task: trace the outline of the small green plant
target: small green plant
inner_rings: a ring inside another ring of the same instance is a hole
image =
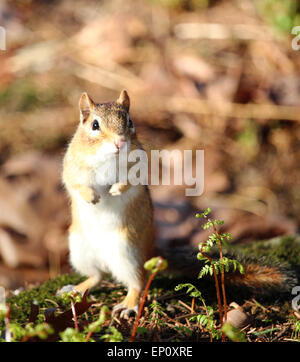
[[[10,307],[4,303],[0,303],[0,323],[4,322],[5,328],[5,341],[9,341],[11,340],[10,321]],[[0,331],[1,333],[1,329]]]
[[[192,335],[193,331],[189,328],[185,326],[175,326],[174,329],[180,334],[185,336],[185,335],[189,337]]]
[[[121,333],[115,327],[111,326],[105,331],[108,332],[104,335],[100,338],[105,340],[105,342],[121,342],[123,341],[123,337]]]
[[[78,319],[79,316],[87,312],[90,307],[95,302],[87,301],[87,292],[82,296],[71,292],[63,296],[63,300],[64,304],[71,304],[71,308],[57,315],[55,314],[56,308],[47,308],[43,315],[40,312],[40,307],[38,303],[31,302],[31,305],[29,318],[25,324],[19,323],[11,322],[10,317],[10,306],[2,306],[0,316],[3,320],[5,336],[1,341],[8,341],[35,342],[40,340],[45,341],[76,342],[96,342],[92,337],[93,334],[102,332],[103,325],[110,317],[110,313],[109,308],[105,305],[101,307],[98,319],[90,323],[87,319],[83,321]],[[113,330],[108,330],[111,336],[105,340],[120,340],[121,337]],[[74,328],[69,327],[73,320]]]
[[[160,257],[154,257],[149,260],[144,264],[144,268],[149,271],[151,273],[142,296],[138,312],[132,332],[130,340],[130,342],[133,342],[135,338],[137,331],[139,320],[144,306],[149,289],[152,282],[155,277],[159,271],[161,271],[165,270],[168,266],[168,264],[166,260],[159,256]]]
[[[82,302],[82,296],[80,293],[72,291],[72,292],[67,293],[63,293],[62,298],[62,300],[66,303],[71,303],[71,308],[73,316],[74,323],[76,331],[78,332],[79,330],[77,315],[76,311],[75,304],[78,303]]]
[[[137,334],[140,336],[144,336],[149,334],[149,330],[147,328],[143,327],[138,327],[137,330]]]
[[[241,273],[244,273],[244,269],[241,263],[236,260],[227,258],[223,254],[222,245],[227,243],[227,241],[231,239],[231,235],[228,233],[220,233],[217,227],[224,224],[224,222],[219,220],[211,220],[208,216],[212,209],[207,208],[203,213],[197,213],[195,218],[203,218],[207,222],[202,226],[204,230],[212,229],[213,233],[209,236],[208,240],[199,244],[199,252],[196,257],[205,263],[200,271],[198,277],[200,279],[207,275],[213,276],[215,284],[219,311],[219,315],[221,330],[223,325],[223,321],[227,319],[227,304],[225,282],[225,273],[229,272],[230,268]],[[199,323],[203,326],[207,326],[210,331],[211,338],[218,337],[218,333],[213,329],[214,323],[212,318],[213,314],[210,308],[205,306],[205,302],[200,291],[191,284],[181,284],[175,288],[178,290],[184,287],[188,287],[187,293],[194,297],[199,298],[206,308],[206,316],[197,316]],[[213,259],[209,254],[214,247],[217,247],[219,252],[219,259]],[[225,333],[222,330],[222,340],[223,342],[225,339]],[[222,290],[223,304],[222,302],[220,289]],[[219,275],[221,280],[219,281]]]
[[[73,328],[66,328],[63,332],[59,333],[61,340],[61,342],[85,342],[86,337],[84,333],[77,330]]]
[[[87,335],[85,339],[86,342],[90,340],[93,333],[98,333],[102,330],[102,326],[105,321],[109,319],[110,312],[108,307],[104,305],[101,309],[100,312],[98,320],[90,324],[89,325],[86,329],[87,333]]]
[[[68,293],[63,297],[67,300],[70,300],[71,304],[71,308],[72,310],[75,328],[68,328],[61,332],[60,335],[62,342],[95,342],[95,340],[91,338],[94,333],[98,333],[102,331],[102,327],[105,321],[109,319],[110,312],[108,307],[104,305],[101,309],[98,320],[91,323],[84,327],[83,332],[79,331],[79,327],[77,319],[75,304],[73,303],[78,303],[82,302],[82,296],[75,293]],[[114,333],[112,338],[116,338]]]
[[[292,335],[291,338],[296,340],[300,340],[300,321],[298,320],[294,322]]]
[[[231,325],[230,323],[226,322],[223,325],[222,330],[226,335],[228,338],[234,342],[246,342],[247,340],[247,339],[244,333],[237,328]]]
[[[228,233],[219,233],[217,226],[223,225],[224,221],[216,220],[212,220],[207,216],[212,210],[209,208],[200,214],[196,214],[196,218],[204,218],[207,222],[203,225],[203,229],[213,229],[214,232],[210,235],[207,241],[199,244],[199,252],[197,256],[198,259],[204,261],[205,264],[199,274],[198,278],[201,278],[209,273],[209,274],[214,276],[219,309],[220,323],[222,328],[223,322],[223,309],[224,307],[224,319],[227,320],[227,305],[224,272],[229,272],[230,266],[233,266],[234,271],[238,269],[240,273],[244,274],[244,269],[241,263],[236,260],[230,259],[223,256],[222,244],[226,245],[226,241],[231,239],[231,235]],[[219,250],[219,260],[213,260],[208,254],[214,246],[217,246]],[[218,278],[219,273],[221,276],[221,285],[223,300],[223,306],[221,301],[220,288]],[[225,339],[225,335],[223,332],[222,337],[223,342]]]
[[[79,293],[73,292],[65,293],[67,292],[63,293],[61,297],[62,301],[66,304],[72,303],[73,302],[78,303],[82,301],[82,295]]]
[[[214,318],[214,311],[212,307],[211,306],[207,306],[201,292],[192,284],[190,283],[183,283],[185,284],[180,284],[175,287],[175,290],[178,291],[184,288],[187,288],[186,293],[193,298],[196,298],[200,300],[204,308],[205,312],[205,314],[200,314],[190,317],[189,321],[197,321],[197,323],[209,332],[211,341],[212,341],[214,337],[215,339],[219,339],[221,335],[220,331],[216,329],[216,322]]]
[[[37,338],[41,340],[43,340],[47,339],[49,335],[53,334],[54,332],[53,328],[48,324],[46,323],[41,323],[34,325],[33,323],[29,323],[24,327],[18,324],[14,323],[10,323],[9,325],[9,329],[11,334],[11,340],[12,342],[16,341],[20,341],[25,342],[36,337]]]
[[[150,312],[150,320],[155,323],[153,324],[156,326],[162,326],[165,324],[161,318],[164,314],[161,304],[155,300],[150,305],[151,314]]]

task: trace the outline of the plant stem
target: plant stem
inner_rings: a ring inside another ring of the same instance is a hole
[[[222,291],[224,306],[224,316],[226,322],[227,320],[227,301],[225,287],[225,286],[224,267],[222,263],[221,268],[221,281]],[[222,262],[223,260],[222,241],[219,233],[214,223],[213,222],[213,227],[218,239],[220,259]],[[211,221],[210,219],[207,220]]]
[[[140,303],[138,312],[133,329],[130,340],[130,342],[133,342],[135,338],[139,320],[144,306],[149,289],[151,284],[153,280],[157,274],[160,268],[161,263],[162,265],[162,260],[159,260],[157,267],[157,270],[151,274],[148,280]]]
[[[146,286],[140,303],[138,312],[133,329],[130,340],[130,342],[133,342],[135,338],[139,320],[142,312],[148,291],[153,280],[157,274],[157,272],[154,272],[149,278]]]
[[[224,318],[226,322],[227,320],[227,300],[226,295],[225,286],[224,267],[222,262],[221,264],[221,284],[222,292],[224,307]],[[212,223],[214,231],[217,237],[218,241],[219,252],[221,263],[223,260],[222,241],[221,237],[215,224],[211,219],[206,216],[208,215],[204,215],[204,217],[207,221]],[[226,340],[225,339],[225,335],[223,331],[222,333],[222,341]],[[223,325],[223,321],[222,319],[221,326]]]
[[[206,314],[209,319],[209,313],[204,299],[202,298],[201,298]],[[212,331],[213,330],[209,330],[210,340],[210,342],[213,342],[213,336]],[[214,327],[210,328],[212,329]]]
[[[71,300],[71,307],[74,320],[74,323],[76,331],[80,330],[79,329],[77,316],[76,311],[75,305],[73,300]]]
[[[206,254],[202,251],[204,244],[201,247],[200,253],[209,260],[212,266],[213,270],[214,277],[216,289],[218,303],[219,309],[220,322],[222,328],[223,325],[223,310],[221,301],[220,290],[219,284],[216,271],[213,262],[212,258],[211,258]]]
[[[191,313],[194,313],[194,309],[195,299],[193,296],[192,300],[191,309]]]
[[[88,342],[92,335],[94,331],[94,330],[90,331],[89,331],[86,337],[85,342]]]

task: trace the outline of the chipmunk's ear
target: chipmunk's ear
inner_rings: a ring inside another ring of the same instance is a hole
[[[122,90],[118,99],[116,102],[121,105],[125,107],[128,113],[130,106],[130,99],[126,90],[124,90],[126,89]]]
[[[79,103],[80,114],[80,118],[81,122],[85,122],[85,121],[88,117],[90,113],[93,108],[94,104],[93,100],[90,98],[86,92],[84,92],[81,96]]]

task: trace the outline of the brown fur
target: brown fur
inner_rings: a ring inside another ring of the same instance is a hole
[[[230,275],[230,283],[237,285],[244,285],[253,288],[261,289],[266,287],[266,286],[270,287],[278,285],[281,286],[285,279],[282,273],[276,268],[261,265],[252,263],[251,265],[250,263],[245,265],[245,274],[238,274],[240,273]]]

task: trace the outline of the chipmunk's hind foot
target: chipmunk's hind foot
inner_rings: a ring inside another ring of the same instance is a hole
[[[57,296],[61,296],[65,293],[69,293],[73,292],[76,293],[80,293],[82,296],[88,290],[92,289],[93,288],[99,283],[100,279],[100,275],[96,275],[98,276],[93,276],[80,283],[77,285],[73,285],[69,284],[64,286],[60,289],[58,290],[56,294]]]
[[[115,306],[113,309],[112,315],[119,313],[121,318],[127,319],[132,315],[137,314],[138,310],[138,306],[140,290],[138,290],[134,288],[129,288],[127,295],[123,301]]]
[[[61,297],[64,293],[67,293],[68,294],[72,292],[76,292],[75,285],[68,284],[57,290],[56,295],[57,296]]]
[[[120,318],[127,319],[128,319],[132,316],[134,316],[137,314],[138,310],[138,305],[137,305],[133,307],[128,307],[122,303],[115,305],[112,312],[112,316],[119,314]]]

